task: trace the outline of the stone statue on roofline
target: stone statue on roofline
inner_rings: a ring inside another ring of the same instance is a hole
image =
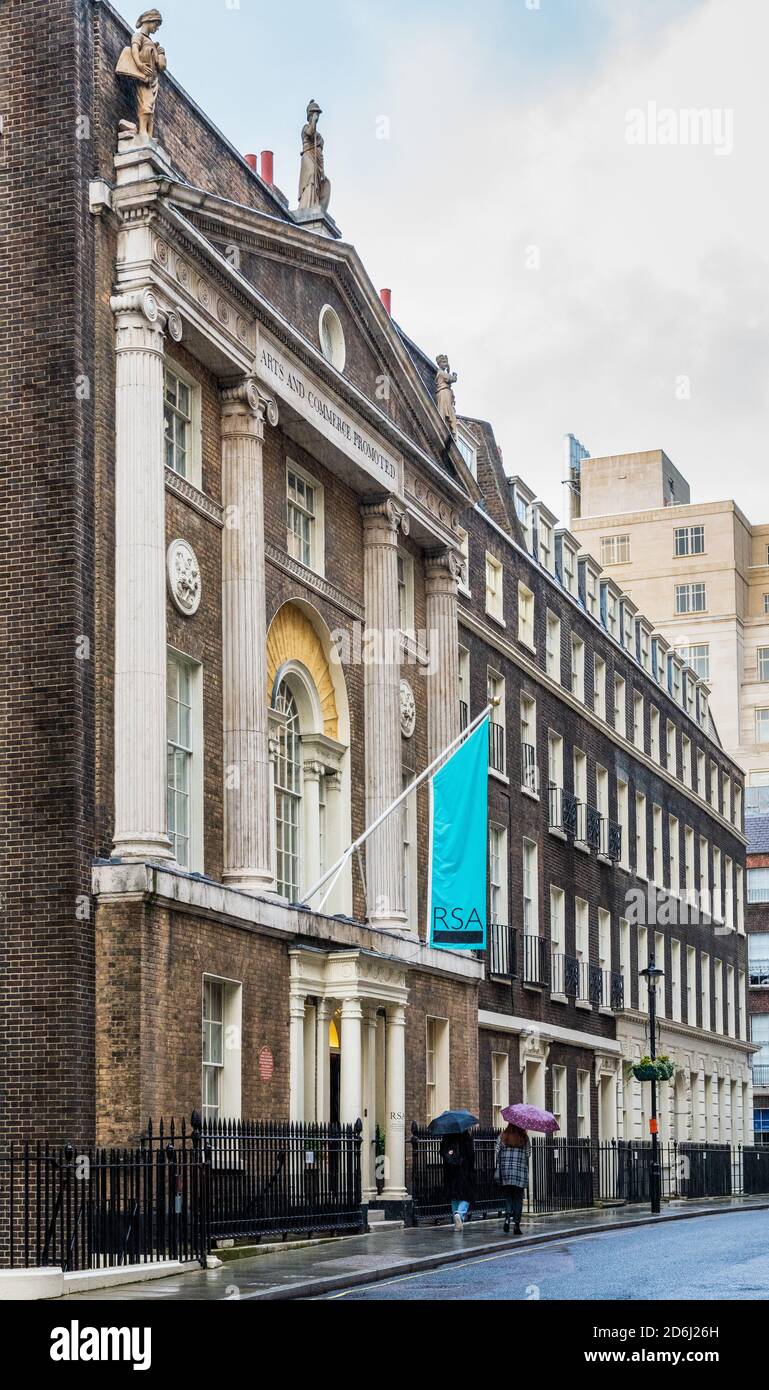
[[[155,8],[144,11],[140,16],[130,44],[121,52],[116,68],[116,74],[132,81],[134,85],[138,124],[125,121],[120,122],[120,138],[125,139],[137,135],[142,142],[148,143],[154,139],[155,111],[161,75],[167,67],[166,51],[156,42],[153,36],[162,24],[162,14]]]
[[[316,101],[312,100],[307,107],[307,121],[302,130],[302,150],[299,187],[299,208],[305,210],[320,208],[324,213],[328,210],[331,194],[331,185],[325,173],[324,150],[324,140],[318,129],[318,123],[322,110]]]
[[[458,379],[457,374],[452,372],[446,355],[439,355],[436,360],[437,367],[436,382],[436,404],[440,414],[448,426],[452,434],[456,437],[458,432],[458,424],[456,410],[456,400],[453,388]]]

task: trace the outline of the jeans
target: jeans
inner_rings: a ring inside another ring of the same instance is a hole
[[[458,1212],[463,1222],[465,1221],[469,1212],[469,1202],[464,1200],[463,1201],[453,1200],[451,1204],[452,1208],[452,1215],[456,1215]]]
[[[515,1226],[520,1225],[523,1209],[525,1188],[517,1186],[505,1186],[503,1189],[503,1195],[505,1206],[506,1218],[508,1219],[512,1216]]]

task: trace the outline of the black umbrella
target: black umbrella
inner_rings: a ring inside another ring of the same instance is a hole
[[[428,1133],[437,1136],[460,1134],[472,1129],[479,1124],[479,1119],[463,1109],[462,1110],[446,1111],[431,1121],[428,1127]]]

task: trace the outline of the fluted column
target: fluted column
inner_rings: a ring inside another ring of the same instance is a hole
[[[289,1092],[290,1118],[291,1122],[299,1122],[305,1119],[304,1109],[305,1101],[304,1068],[305,1012],[306,996],[292,991],[289,1002]]]
[[[386,1141],[387,1178],[383,1198],[391,1200],[401,1200],[406,1196],[405,1179],[405,1036],[406,1016],[404,1006],[397,1005],[388,1008],[386,1031]]]
[[[224,825],[224,882],[255,894],[275,889],[271,853],[270,780],[267,717],[265,559],[263,485],[264,414],[273,425],[277,423],[277,407],[263,397],[250,379],[222,391],[222,494],[225,513],[222,559],[223,694],[223,751],[225,771]]]
[[[346,1125],[354,1124],[362,1115],[362,1023],[363,1011],[358,999],[351,998],[343,1000],[341,1012],[341,1031],[340,1122]]]
[[[111,306],[116,318],[115,595],[115,669],[114,686],[115,740],[115,816],[114,853],[123,859],[168,860],[174,856],[167,833],[166,788],[167,731],[166,726],[166,571],[164,443],[164,332],[177,341],[182,337],[181,321],[176,311],[163,312],[154,294],[147,290],[112,297]]]
[[[408,517],[391,498],[381,502],[365,505],[362,510],[364,533],[364,589],[368,658],[365,665],[365,798],[367,827],[371,825],[402,791],[398,575],[397,552],[399,533],[408,531]],[[396,812],[366,841],[367,917],[375,926],[405,933],[409,931],[403,894],[403,850],[401,817]]]
[[[374,1145],[376,1133],[376,1068],[377,1008],[375,1004],[365,1006],[363,1017],[364,1038],[363,1053],[363,1103],[362,1178],[364,1201],[376,1194],[375,1152]]]
[[[319,1123],[327,1123],[330,1118],[330,1068],[329,1023],[334,1011],[333,1002],[319,998],[316,1008],[316,1042],[315,1046],[316,1068],[316,1117]]]
[[[462,562],[457,554],[449,549],[426,556],[426,615],[429,649],[429,667],[427,677],[428,711],[428,757],[432,762],[460,733],[459,708],[458,587]]]

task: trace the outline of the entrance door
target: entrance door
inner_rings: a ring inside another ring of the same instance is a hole
[[[333,1051],[330,1056],[330,1122],[335,1125],[340,1125],[340,1094],[341,1072],[341,1054]]]

